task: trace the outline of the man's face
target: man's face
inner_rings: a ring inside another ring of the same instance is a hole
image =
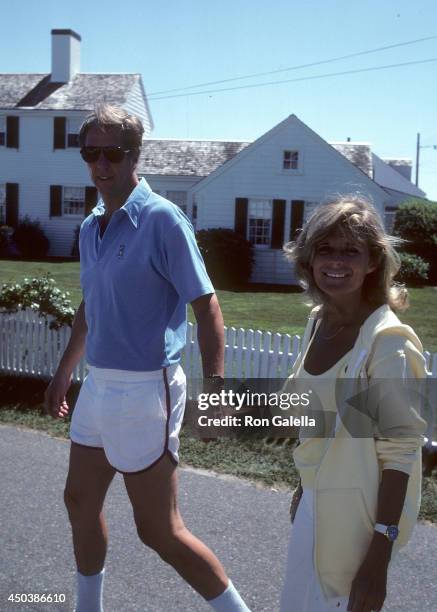
[[[118,163],[109,162],[101,152],[97,162],[87,163],[91,179],[104,198],[105,195],[112,196],[123,195],[132,188],[132,182],[136,164],[133,160],[131,154],[125,154],[124,159]],[[104,132],[93,125],[88,132],[86,137],[85,146],[90,147],[117,147],[126,148],[122,140],[121,132],[116,129],[110,129]]]

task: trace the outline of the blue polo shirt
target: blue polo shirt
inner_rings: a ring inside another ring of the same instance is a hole
[[[153,371],[180,361],[180,353],[186,342],[186,305],[202,295],[215,293],[195,240],[193,229],[188,219],[177,206],[153,192],[143,178],[121,208],[114,212],[102,238],[100,236],[98,218],[105,210],[103,200],[99,202],[82,224],[79,239],[82,289],[85,303],[85,314],[88,330],[86,341],[86,361],[95,367],[138,371]]]

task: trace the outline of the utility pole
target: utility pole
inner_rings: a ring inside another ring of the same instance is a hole
[[[426,149],[431,148],[435,150],[437,150],[437,145],[421,145],[420,142],[420,133],[417,133],[416,155],[416,176],[415,185],[418,186],[419,176],[420,154],[420,150],[422,149]]]

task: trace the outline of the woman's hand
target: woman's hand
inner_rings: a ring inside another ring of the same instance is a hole
[[[347,610],[353,612],[367,612],[378,611],[382,609],[386,596],[387,575],[388,567],[391,555],[392,544],[382,534],[376,533],[375,534],[368,552],[353,581],[350,595]]]

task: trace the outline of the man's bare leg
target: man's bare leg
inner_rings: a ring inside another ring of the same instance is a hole
[[[101,610],[102,587],[104,563],[107,549],[107,530],[102,509],[105,497],[110,484],[115,474],[115,470],[109,465],[103,450],[85,447],[72,443],[70,453],[70,462],[64,497],[72,529],[74,550],[78,572],[77,612]]]
[[[166,454],[157,464],[148,470],[135,474],[124,475],[125,484],[133,508],[138,534],[143,543],[152,548],[168,563],[200,594],[214,607],[214,600],[233,587],[227,577],[224,568],[213,552],[185,527],[177,506],[177,476],[176,467]],[[231,610],[248,610],[247,606],[239,607],[233,605],[216,609]]]

